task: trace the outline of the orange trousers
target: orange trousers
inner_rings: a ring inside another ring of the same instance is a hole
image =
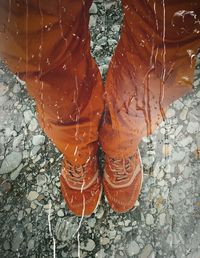
[[[166,109],[170,103],[192,89],[192,85],[196,54],[200,43],[200,0],[122,0],[124,16],[119,43],[112,58],[104,88],[98,68],[90,52],[90,37],[88,28],[89,12],[92,0],[57,0],[15,0],[0,0],[0,56],[11,71],[17,74],[22,79],[26,81],[29,94],[35,99],[38,119],[45,132],[71,164],[83,164],[92,155],[96,154],[99,139],[106,154],[112,157],[127,157],[134,153],[142,137],[151,133],[159,122],[164,119]]]

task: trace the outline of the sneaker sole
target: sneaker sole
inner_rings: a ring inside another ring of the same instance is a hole
[[[140,152],[139,148],[137,149],[140,162],[141,166],[141,174],[142,172],[141,179],[140,189],[139,192],[141,193],[143,182],[144,177],[143,174],[143,166]],[[138,206],[134,206],[130,211],[134,211]]]
[[[94,209],[90,215],[82,215],[84,216],[81,215],[76,217],[82,217],[87,218],[91,217],[91,216],[94,212],[95,214],[100,203],[103,191],[103,187],[101,183],[101,187],[98,200]]]

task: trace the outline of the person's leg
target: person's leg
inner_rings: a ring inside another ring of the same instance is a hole
[[[29,94],[36,100],[37,114],[41,126],[49,137],[64,155],[64,167],[62,171],[61,182],[63,194],[70,208],[77,214],[81,215],[83,207],[85,210],[85,215],[91,213],[100,194],[100,182],[98,174],[97,161],[96,156],[98,144],[98,131],[99,123],[103,109],[103,103],[102,98],[103,90],[101,77],[98,69],[90,53],[90,39],[88,27],[89,15],[89,10],[92,0],[88,1],[76,0],[78,1],[61,1],[47,0],[38,1],[34,0],[28,1],[1,1],[0,8],[0,55],[12,72],[19,74],[20,78],[26,81]],[[83,201],[87,199],[86,208]],[[79,206],[77,207],[73,206],[76,202]],[[90,193],[92,188],[93,198]],[[82,191],[80,197],[80,188]]]
[[[101,131],[101,141],[106,157],[117,159],[122,159],[121,166],[129,166],[133,163],[126,158],[136,155],[134,159],[139,163],[137,152],[138,145],[142,137],[151,134],[154,129],[165,116],[165,112],[170,103],[178,98],[192,89],[192,84],[195,62],[195,56],[200,45],[200,3],[198,0],[186,1],[188,0],[180,1],[131,0],[122,0],[124,16],[120,40],[110,64],[106,82],[106,112],[104,122]],[[104,181],[104,187],[107,197],[114,208],[122,211],[128,209],[133,206],[136,197],[132,199],[127,196],[132,196],[133,192],[130,187],[123,190],[115,189],[116,185],[120,187],[119,183],[110,185],[117,179],[112,174],[109,167],[116,173],[117,165],[112,166],[113,161],[109,159],[106,162]],[[141,182],[141,173],[137,172],[140,175],[134,177],[129,175],[127,180],[132,181],[131,187],[134,187],[136,196],[138,196]],[[120,198],[125,200],[130,199],[131,203],[117,207],[117,199],[120,203]],[[126,197],[122,194],[126,192]],[[115,196],[115,200],[111,197]]]

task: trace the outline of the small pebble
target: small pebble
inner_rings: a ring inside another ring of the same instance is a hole
[[[88,226],[92,228],[95,227],[96,222],[96,218],[89,218],[88,221]]]
[[[92,3],[92,4],[89,11],[90,14],[97,14],[98,9],[97,11],[97,5],[94,3]]]
[[[19,135],[14,139],[13,143],[13,147],[14,149],[19,146],[19,145],[23,139],[25,137],[23,136],[25,135],[21,134]]]
[[[15,84],[13,88],[13,92],[15,93],[19,93],[21,90],[21,88],[19,84]]]
[[[58,210],[57,215],[60,217],[64,217],[64,214],[63,210],[59,209],[61,210]]]
[[[30,250],[34,248],[35,243],[34,239],[30,239],[28,243],[28,250]]]
[[[178,142],[178,145],[181,146],[185,147],[186,146],[192,143],[193,142],[193,138],[190,136],[183,138],[182,140]]]
[[[101,244],[104,245],[110,244],[108,243],[110,242],[109,238],[103,237],[101,240]]]
[[[146,219],[146,224],[149,225],[153,225],[154,223],[154,219],[152,215],[151,214],[147,214]]]
[[[12,186],[10,182],[8,181],[3,181],[5,182],[1,183],[0,187],[0,191],[2,194],[7,193],[12,189]]]
[[[6,240],[3,245],[3,246],[5,250],[9,250],[10,248],[10,243]]]
[[[87,242],[86,246],[83,246],[82,249],[90,252],[95,248],[95,243],[92,239],[88,239]]]
[[[171,118],[175,116],[176,113],[174,109],[170,108],[169,108],[166,113],[167,118]]]
[[[184,105],[180,100],[176,100],[173,105],[175,108],[175,109],[180,110],[184,107]]]
[[[101,219],[102,218],[104,214],[104,210],[102,206],[101,205],[98,209],[98,211],[96,213],[96,217],[97,219]]]
[[[126,253],[127,251],[127,254],[131,257],[133,257],[133,255],[137,255],[140,251],[140,248],[138,244],[136,243],[138,242],[132,241],[128,243]]]
[[[188,112],[188,108],[186,107],[185,106],[180,114],[180,119],[182,120],[186,120]]]
[[[97,16],[95,15],[91,15],[90,17],[89,24],[89,28],[94,27],[96,26],[97,20]]]
[[[198,133],[200,128],[199,122],[189,122],[188,126],[187,127],[187,132],[191,134]]]
[[[19,152],[13,152],[9,154],[8,154],[4,160],[0,169],[0,174],[5,174],[10,172],[17,168],[20,164],[22,160],[22,154]]]
[[[168,144],[164,144],[162,150],[163,155],[166,157],[170,156],[172,152],[172,146]]]
[[[29,192],[27,199],[30,201],[32,201],[36,199],[38,199],[36,198],[40,195],[35,191],[30,191],[32,192]]]
[[[35,145],[36,147],[36,145],[40,145],[44,144],[45,140],[45,137],[42,135],[37,135],[33,136],[32,142],[34,146]]]
[[[140,255],[140,258],[150,258],[151,257],[152,258],[156,256],[152,256],[153,250],[153,248],[151,244],[147,244],[142,251]]]
[[[37,121],[35,118],[33,118],[30,123],[28,127],[28,129],[32,132],[36,130],[38,126],[38,122]]]
[[[0,75],[4,75],[5,73],[1,68],[0,71]]]
[[[178,151],[180,152],[175,151],[173,154],[173,158],[172,156],[173,160],[178,161],[182,161],[183,160],[185,156],[185,152],[183,151]]]
[[[18,251],[21,245],[24,240],[24,237],[22,232],[21,231],[17,231],[14,236],[12,243],[12,251],[14,252]]]
[[[1,82],[0,83],[0,96],[2,96],[8,92],[9,88],[9,87],[5,85]]]
[[[166,221],[166,214],[165,213],[161,213],[159,216],[159,222],[161,226],[164,226]]]
[[[18,221],[21,221],[23,219],[24,215],[24,214],[23,210],[20,210],[18,214]]]
[[[10,178],[11,180],[15,180],[19,175],[23,167],[23,164],[20,164],[18,168],[11,173]]]
[[[30,122],[34,115],[31,111],[32,110],[26,110],[26,112],[25,110],[23,114],[24,116],[24,120],[26,124]]]
[[[43,174],[39,174],[39,176],[38,174],[36,178],[37,182],[37,185],[42,186],[47,182],[47,179],[45,175]]]

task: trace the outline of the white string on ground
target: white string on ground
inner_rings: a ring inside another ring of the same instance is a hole
[[[82,258],[80,256],[80,248],[81,250],[80,243],[80,235],[79,231],[81,227],[84,217],[85,211],[85,197],[83,194],[83,206],[82,215],[79,222],[78,227],[76,231],[73,236],[75,236],[75,234],[77,234],[78,248],[78,258]]]
[[[80,234],[79,231],[77,235],[78,247],[78,258],[81,258],[80,253]]]
[[[51,220],[51,211],[52,205],[50,200],[49,202],[49,206],[48,215],[48,219],[49,231],[51,238],[52,236],[53,242],[53,258],[56,258],[56,241],[52,233]]]

